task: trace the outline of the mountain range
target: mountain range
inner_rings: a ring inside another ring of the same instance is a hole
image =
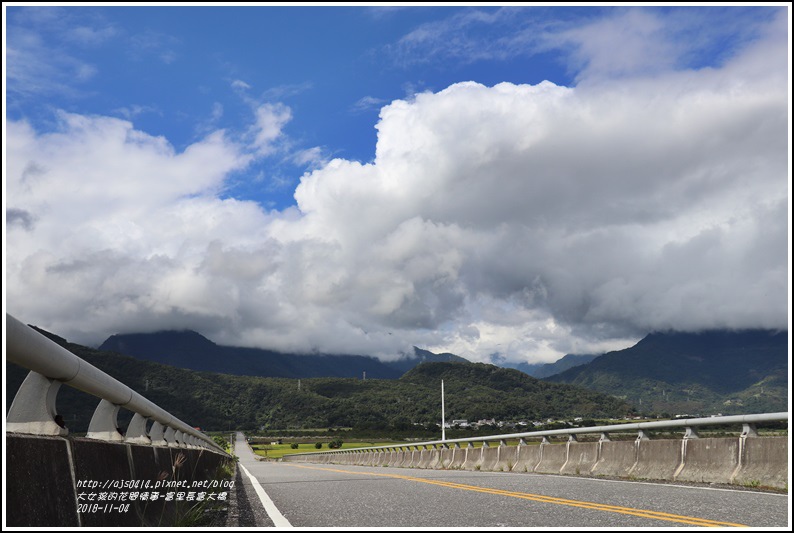
[[[787,411],[789,376],[788,333],[784,331],[754,330],[735,331],[713,330],[696,333],[669,332],[649,334],[633,347],[604,354],[583,365],[574,367],[545,379],[552,382],[574,384],[593,390],[612,394],[629,402],[641,411],[668,414],[737,414]]]
[[[423,436],[424,427],[436,424],[441,418],[440,380],[445,382],[447,419],[469,419],[540,420],[565,417],[621,417],[633,413],[632,407],[618,398],[571,385],[546,382],[531,377],[519,371],[481,363],[455,362],[425,362],[417,365],[398,379],[373,379],[326,377],[295,379],[243,376],[189,370],[74,344],[47,332],[39,331],[93,365],[137,391],[178,418],[206,430],[269,428],[311,428],[348,427],[400,431],[416,436]],[[56,407],[72,433],[85,431],[97,403],[96,398],[64,385],[58,392]],[[5,375],[7,400],[9,406],[27,371],[7,362]],[[122,408],[118,421],[123,428],[132,415]]]
[[[291,354],[262,349],[218,345],[197,332],[187,331],[164,331],[152,333],[118,334],[110,337],[99,346],[99,350],[119,353],[141,359],[193,370],[264,377],[304,378],[319,377],[349,377],[385,379],[397,379],[410,369],[423,362],[469,362],[464,358],[448,353],[437,354],[414,347],[414,353],[393,361],[382,361],[374,357],[355,355],[305,354]]]
[[[640,412],[666,414],[734,414],[785,411],[788,404],[788,334],[784,331],[756,330],[712,330],[698,333],[670,332],[652,332],[632,347],[599,355],[567,355],[552,364],[504,363],[499,366],[514,368],[532,376],[558,383],[567,383],[615,396],[633,404]],[[449,353],[437,354],[415,347],[413,353],[395,361],[382,361],[372,357],[356,355],[288,354],[259,349],[221,346],[193,331],[164,331],[159,333],[115,335],[105,341],[99,349],[188,369],[242,375],[295,378],[342,377],[396,379],[422,362],[468,362],[464,358]]]
[[[570,355],[551,365],[526,365],[527,369],[539,375],[557,369],[562,371],[532,382],[537,389],[540,383],[573,385],[569,393],[582,398],[594,391],[602,394],[597,401],[606,406],[608,397],[623,402],[639,412],[664,416],[755,413],[787,411],[788,407],[789,367],[788,332],[761,330],[735,331],[716,330],[697,333],[663,332],[649,334],[632,347],[596,356]],[[408,395],[409,388],[389,384],[421,367],[426,375],[433,367],[424,363],[462,363],[457,375],[463,397],[487,383],[487,387],[474,396],[484,403],[483,410],[467,400],[464,418],[480,414],[489,418],[495,390],[503,390],[527,374],[487,364],[488,372],[473,372],[464,369],[476,364],[450,353],[436,354],[416,347],[413,354],[396,361],[384,362],[372,357],[347,355],[287,354],[250,348],[221,346],[193,331],[167,332],[112,336],[96,350],[72,344],[45,332],[48,336],[101,362],[102,368],[126,383],[133,376],[147,375],[138,384],[158,394],[173,387],[173,381],[165,378],[185,369],[198,371],[181,378],[193,383],[228,382],[235,376],[220,376],[226,374],[272,378],[317,378],[316,392],[334,403],[333,391],[348,397],[355,396],[365,405],[345,405],[356,412],[355,421],[368,420],[374,425],[389,420],[393,413],[369,416],[361,410],[366,404],[367,386],[358,384],[364,377],[378,383],[373,390],[390,390],[392,386]],[[277,394],[267,393],[272,403],[266,416],[252,411],[239,420],[261,423],[294,422]],[[516,397],[499,400],[515,406],[504,413],[520,413],[519,405],[524,405],[522,386],[515,386]],[[256,395],[274,384],[263,385],[241,378],[234,386],[246,390],[253,386]],[[316,423],[340,423],[348,419],[342,410],[319,418]],[[557,411],[575,413],[595,410],[568,406]],[[217,422],[220,417],[208,406],[205,420]],[[12,389],[16,373],[12,370],[5,384]],[[394,392],[389,401],[405,402]],[[552,403],[559,407],[565,402],[556,399]],[[189,391],[189,395],[201,397],[200,393]],[[294,399],[301,405],[309,400]],[[552,410],[543,407],[537,414]],[[169,397],[168,402],[180,401]]]

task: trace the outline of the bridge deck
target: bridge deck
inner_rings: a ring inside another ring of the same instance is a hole
[[[450,470],[428,470],[344,465],[262,462],[256,460],[239,433],[236,451],[241,465],[255,477],[278,513],[290,526],[305,527],[658,527],[746,525],[756,527],[785,527],[788,523],[788,497],[784,495],[727,489],[529,474]]]

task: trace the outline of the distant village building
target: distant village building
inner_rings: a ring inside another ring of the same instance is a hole
[[[454,428],[454,426],[458,426],[460,428],[465,428],[469,427],[469,424],[467,420],[452,420],[451,424]]]

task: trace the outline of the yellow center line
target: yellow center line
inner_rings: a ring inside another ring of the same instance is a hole
[[[743,524],[717,521],[656,511],[567,499],[535,494],[468,485],[451,482],[394,474],[349,471],[348,470],[301,465],[290,463],[282,463],[286,465],[308,469],[350,474],[391,478],[417,482],[457,489],[510,497],[540,502],[622,514],[645,518],[699,526],[720,527],[748,527]]]

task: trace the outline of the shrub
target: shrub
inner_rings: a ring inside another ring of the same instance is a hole
[[[342,447],[343,441],[340,439],[335,439],[331,441],[330,441],[328,445],[329,449],[338,449]]]
[[[316,450],[317,449],[321,449],[322,448],[322,444],[321,442],[317,442],[315,445]]]
[[[229,442],[227,440],[224,436],[220,435],[214,435],[212,438],[215,443],[219,446],[225,450],[229,448],[230,446]]]
[[[290,444],[291,449],[298,449],[299,445],[297,442],[293,442],[295,443],[291,443],[291,446]]]

